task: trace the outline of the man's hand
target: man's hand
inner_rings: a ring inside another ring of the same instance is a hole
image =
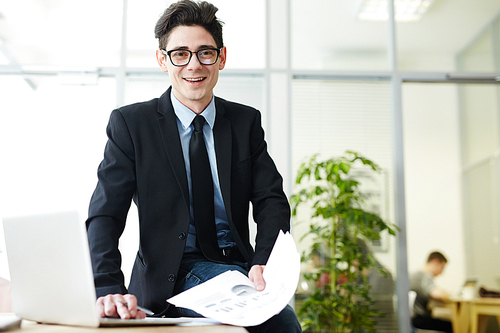
[[[254,282],[255,289],[258,291],[263,291],[265,288],[265,283],[264,279],[262,275],[265,267],[265,265],[253,265],[250,270],[248,274],[249,279],[253,282]]]
[[[450,294],[446,291],[441,289],[435,288],[431,290],[430,293],[431,298],[441,301],[445,301],[449,299],[450,298]]]
[[[123,295],[119,294],[115,294],[113,295],[109,294],[98,298],[96,304],[99,316],[103,318],[106,317],[126,319],[143,319],[147,316],[143,311],[137,310],[137,300],[135,296],[130,294]]]

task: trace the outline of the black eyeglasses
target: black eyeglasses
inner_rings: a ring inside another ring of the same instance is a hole
[[[178,49],[167,51],[161,50],[163,54],[168,55],[172,64],[175,66],[184,66],[188,64],[191,60],[193,53],[195,53],[199,62],[204,65],[212,65],[216,63],[219,57],[221,49],[213,48],[205,48],[194,52],[184,49]]]

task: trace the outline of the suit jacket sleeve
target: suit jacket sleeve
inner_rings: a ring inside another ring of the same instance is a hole
[[[280,230],[286,232],[290,230],[290,207],[283,189],[283,180],[276,167],[267,150],[267,145],[264,139],[264,132],[261,125],[261,117],[259,112],[255,118],[251,135],[251,159],[252,181],[252,196],[251,200],[253,208],[253,214],[254,220],[257,224],[257,230],[255,254],[251,264],[258,264],[262,265],[266,263],[273,246]]]
[[[120,111],[116,110],[111,114],[107,129],[108,142],[105,147],[104,158],[98,169],[98,183],[90,202],[87,229],[96,289],[98,297],[112,293],[128,293],[124,283],[124,277],[120,268],[121,264],[121,257],[118,247],[118,241],[124,229],[127,214],[130,207],[131,201],[136,189],[134,154],[133,144],[128,131],[126,124]]]

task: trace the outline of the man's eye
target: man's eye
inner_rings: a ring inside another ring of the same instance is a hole
[[[215,51],[213,50],[202,50],[198,51],[198,53],[200,56],[206,57],[210,57],[214,55],[215,53]]]
[[[184,51],[178,50],[180,51],[176,51],[172,53],[172,56],[175,57],[187,57],[189,56],[189,52],[185,51]]]

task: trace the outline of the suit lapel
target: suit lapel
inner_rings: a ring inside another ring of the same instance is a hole
[[[168,159],[178,184],[181,190],[185,202],[188,208],[189,206],[189,194],[187,177],[182,149],[178,131],[176,118],[170,98],[171,87],[159,98],[158,111],[160,114],[158,121],[163,143],[165,148]]]
[[[232,144],[231,125],[229,120],[224,117],[225,112],[223,106],[216,100],[216,118],[213,130],[214,140],[217,162],[217,168],[220,186],[228,220],[232,222],[231,209],[231,160]]]

